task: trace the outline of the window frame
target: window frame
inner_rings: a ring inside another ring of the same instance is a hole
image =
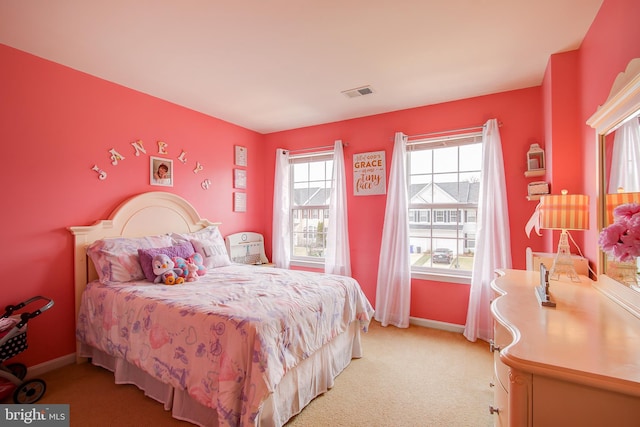
[[[461,246],[463,251],[467,249],[467,246],[471,240],[474,248],[477,237],[475,233],[468,237],[464,237],[464,227],[471,211],[477,220],[478,201],[474,203],[430,203],[426,201],[412,204],[409,198],[408,207],[409,228],[412,229],[412,223],[424,222],[429,224],[429,237],[425,237],[433,247],[433,234],[434,226],[451,224],[450,219],[455,216],[455,245],[458,249],[456,255],[459,255]],[[440,173],[431,168],[429,172],[416,173],[412,175],[411,154],[417,151],[430,150],[435,150],[440,148],[457,147],[479,143],[482,148],[483,139],[481,130],[477,132],[464,132],[437,137],[415,140],[407,143],[406,166],[408,196],[411,197],[412,176],[423,175],[428,178],[428,182],[437,183],[436,177]],[[421,279],[466,284],[470,284],[473,270],[464,270],[432,267],[434,266],[417,266],[411,265],[411,277]],[[477,173],[479,185],[480,185],[482,163],[477,170],[460,170],[460,154],[458,150],[457,182],[465,182],[460,180],[460,174]],[[432,166],[434,163],[433,154],[431,158]],[[411,230],[409,238],[411,242]],[[430,246],[430,250],[436,250]],[[455,173],[448,171],[444,173]]]
[[[322,218],[324,241],[323,251],[326,251],[326,240],[327,234],[326,229],[329,219],[329,213],[330,193],[332,189],[333,181],[332,176],[333,172],[334,150],[310,151],[298,154],[290,154],[289,160],[290,168],[289,184],[290,200],[291,200],[289,229],[290,239],[289,243],[290,253],[290,265],[300,267],[324,269],[325,260],[324,256],[309,256],[295,255],[295,247],[294,243],[297,235],[301,233],[305,235],[312,233],[317,237],[317,224],[312,226],[314,231],[295,231],[295,221],[301,222]],[[323,188],[329,192],[326,204],[319,204],[299,206],[295,204],[295,185],[303,181],[295,182],[294,173],[295,164],[308,164],[314,162],[326,162],[328,161],[332,162],[327,176],[327,167],[325,164],[325,176],[323,180],[319,180],[308,178],[307,183],[322,181],[330,185]],[[308,226],[302,226],[301,230],[306,229]],[[295,212],[301,213],[295,216]]]

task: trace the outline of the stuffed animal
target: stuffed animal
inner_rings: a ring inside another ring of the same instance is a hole
[[[183,273],[181,269],[175,267],[174,261],[168,255],[161,254],[154,257],[152,261],[152,265],[153,271],[156,276],[154,283],[162,283],[169,285],[179,284],[184,282],[184,278],[181,277]]]
[[[188,265],[187,267],[188,262],[186,258],[180,257],[175,257],[171,258],[175,265],[173,269],[180,269],[181,271],[180,277],[185,278],[188,274]]]
[[[190,262],[188,263],[187,264],[187,270],[188,272],[186,278],[185,276],[185,281],[188,282],[192,282],[197,281],[199,277],[197,273],[198,271],[198,266],[194,263]]]
[[[184,278],[177,276],[175,272],[170,270],[166,272],[161,275],[162,279],[161,279],[164,284],[168,285],[172,285],[184,283]]]
[[[198,276],[202,276],[206,274],[207,270],[205,266],[204,265],[204,260],[201,254],[196,252],[191,257],[187,258],[187,262],[194,263],[197,267],[197,272],[196,272]]]

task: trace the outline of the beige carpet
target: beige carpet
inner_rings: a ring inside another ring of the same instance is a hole
[[[324,426],[343,427],[447,427],[487,427],[493,425],[493,417],[488,410],[493,395],[489,384],[492,378],[492,356],[485,342],[470,343],[461,334],[413,326],[407,329],[391,327],[384,328],[374,321],[369,332],[363,336],[364,357],[353,361],[336,380],[334,388],[316,399],[288,423],[286,427]],[[131,426],[187,426],[191,424],[173,419],[162,405],[146,397],[135,386],[114,384],[112,374],[106,370],[87,364],[64,367],[41,376],[47,383],[47,391],[39,403],[69,403],[71,413],[71,427]]]

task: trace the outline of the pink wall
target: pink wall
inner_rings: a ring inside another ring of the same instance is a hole
[[[630,60],[640,56],[640,27],[637,20],[640,15],[640,3],[636,0],[605,0],[597,16],[584,39],[579,52],[579,74],[577,78],[580,85],[581,101],[579,107],[581,138],[584,148],[582,152],[584,174],[582,176],[584,188],[591,197],[591,212],[595,213],[596,199],[596,147],[594,130],[585,124],[588,119],[606,100],[616,76],[625,69]],[[590,230],[586,231],[584,249],[587,257],[592,260],[597,259],[597,249],[598,231],[595,215],[592,215]]]
[[[578,81],[575,77],[577,73],[578,61],[578,51],[571,51],[552,55],[549,60],[542,85],[544,112],[545,148],[547,159],[547,171],[544,180],[552,183],[551,192],[558,195],[562,190],[566,190],[571,194],[584,194],[584,189],[581,181],[575,178],[583,175],[582,162],[567,160],[581,158],[583,147],[580,141],[579,111],[577,101],[580,96]],[[556,252],[560,232],[555,232],[543,231],[544,251],[549,252]],[[583,247],[584,231],[572,231],[571,235],[579,246]],[[572,244],[571,252],[580,252]]]
[[[50,62],[0,44],[0,94],[0,137],[4,161],[2,172],[4,207],[0,224],[4,240],[1,267],[5,274],[1,287],[0,307],[19,302],[35,295],[45,295],[55,300],[54,307],[29,324],[30,349],[18,356],[23,363],[32,365],[75,352],[72,260],[72,238],[66,227],[74,225],[87,225],[107,216],[124,198],[147,191],[162,190],[176,193],[192,201],[202,217],[221,222],[223,234],[249,229],[263,231],[265,224],[262,213],[264,188],[262,154],[262,135]],[[232,188],[233,148],[235,144],[247,146],[249,155],[248,184],[248,213],[232,213]],[[149,155],[157,155],[157,140],[166,141],[175,169],[174,187],[149,186]],[[142,139],[148,155],[136,157],[130,143]],[[116,166],[110,165],[109,151],[112,147],[126,158]],[[101,182],[90,168],[95,164],[109,173],[107,179]],[[181,164],[176,158],[184,148],[187,153],[187,164]],[[213,182],[209,190],[203,190],[199,184],[205,177]],[[197,160],[206,168],[197,175],[192,172]]]
[[[540,87],[531,88],[395,112],[266,135],[265,141],[268,148],[266,154],[267,164],[274,164],[275,148],[294,149],[304,147],[324,146],[339,138],[348,144],[344,151],[347,168],[347,177],[350,245],[353,276],[359,281],[368,297],[375,306],[376,283],[386,196],[353,196],[351,165],[353,154],[357,153],[382,150],[386,151],[388,176],[395,131],[400,131],[409,135],[481,125],[492,117],[502,122],[501,133],[506,172],[514,267],[525,268],[525,249],[527,245],[536,245],[539,238],[527,239],[524,230],[525,225],[535,207],[535,202],[526,201],[528,179],[523,176],[526,166],[526,156],[530,143],[543,141],[541,92]],[[457,324],[465,324],[469,289],[468,285],[412,280],[411,316]],[[272,189],[268,189],[265,195],[268,210],[273,194]],[[268,168],[266,181],[273,182],[274,170]]]

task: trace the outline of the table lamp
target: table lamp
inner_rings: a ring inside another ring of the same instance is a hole
[[[558,246],[558,250],[549,274],[549,280],[558,280],[562,274],[566,274],[573,281],[579,282],[580,280],[575,270],[571,256],[569,244],[569,235],[568,230],[584,230],[588,229],[589,223],[589,197],[585,195],[571,195],[567,194],[567,190],[562,190],[561,195],[546,195],[541,197],[539,206],[540,218],[540,228],[544,229],[561,230],[560,238]]]
[[[640,203],[640,192],[633,192],[625,193],[621,188],[618,193],[610,194],[606,194],[606,204],[607,222],[603,225],[606,226],[612,224],[614,221],[614,217],[613,212],[616,207],[623,204],[632,203]]]

